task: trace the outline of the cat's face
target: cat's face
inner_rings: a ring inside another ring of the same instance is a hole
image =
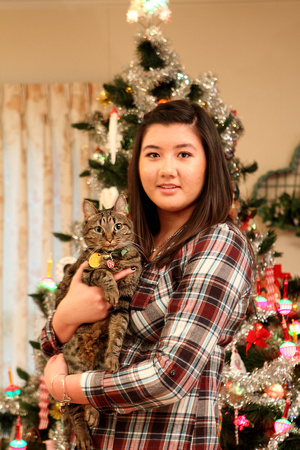
[[[126,213],[126,203],[119,197],[113,209],[98,211],[89,201],[84,201],[83,207],[86,223],[83,230],[83,235],[86,243],[89,248],[98,249],[103,249],[107,251],[111,251],[124,248],[131,245],[134,241],[133,225]]]

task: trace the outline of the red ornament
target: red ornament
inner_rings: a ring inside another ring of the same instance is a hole
[[[246,350],[246,354],[253,343],[254,344],[258,346],[263,348],[267,347],[265,340],[270,336],[270,332],[264,328],[262,324],[258,323],[253,324],[255,328],[254,330],[250,330],[246,339],[247,343]]]
[[[250,214],[251,215],[248,215],[246,219],[244,221],[241,227],[242,231],[245,231],[247,229],[249,221],[250,221],[250,219],[254,217],[254,216]]]
[[[241,431],[242,431],[244,427],[248,427],[250,423],[248,419],[247,419],[245,415],[241,415],[237,417],[233,422],[235,426],[238,426],[240,432]]]

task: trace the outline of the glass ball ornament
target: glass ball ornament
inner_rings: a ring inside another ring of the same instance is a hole
[[[296,353],[297,349],[296,345],[292,342],[288,341],[285,341],[280,347],[280,353],[284,356],[289,357],[293,357]]]
[[[43,277],[38,284],[38,287],[46,289],[50,291],[54,291],[57,287],[57,285],[54,279],[50,277]]]
[[[11,398],[15,397],[16,396],[20,395],[21,391],[21,389],[18,385],[14,385],[12,384],[5,388],[6,395]]]
[[[255,297],[255,302],[257,306],[261,309],[265,309],[267,307],[268,303],[267,299],[264,297],[260,295]]]
[[[14,440],[10,442],[9,446],[9,450],[14,449],[24,450],[27,449],[27,445],[26,441],[25,441],[21,439],[19,440]]]
[[[106,159],[105,152],[98,147],[97,147],[92,154],[92,159],[100,163],[100,164],[104,164]]]
[[[300,333],[300,322],[296,321],[295,321],[290,325],[289,326],[289,333],[292,337],[293,336],[295,332],[298,336]]]
[[[278,383],[277,383],[268,387],[264,390],[268,397],[269,396],[271,398],[280,398],[280,399],[284,398],[285,394],[285,389]]]
[[[127,13],[127,21],[130,23],[137,23],[139,19],[139,15],[137,11],[133,10],[129,10]]]
[[[288,315],[292,309],[293,308],[293,304],[289,299],[285,298],[281,299],[280,300],[278,310],[278,312],[282,315]]]
[[[290,430],[292,424],[291,423],[288,419],[284,418],[282,418],[277,420],[276,420],[274,424],[274,428],[276,433],[279,434],[287,432],[289,430]]]
[[[22,439],[21,438],[21,423],[20,416],[18,416],[16,424],[16,438],[12,441],[10,442],[9,446],[9,450],[13,449],[26,450],[27,448],[27,442]]]

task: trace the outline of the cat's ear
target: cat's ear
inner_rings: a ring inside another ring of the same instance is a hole
[[[127,216],[127,204],[126,197],[122,194],[120,195],[119,195],[117,199],[113,208],[113,210],[117,211],[120,213],[126,214]]]
[[[98,211],[92,203],[87,200],[84,200],[83,202],[83,206],[84,218],[86,222],[91,216],[92,216],[98,213]]]

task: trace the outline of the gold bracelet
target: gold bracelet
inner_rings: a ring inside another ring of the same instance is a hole
[[[53,382],[55,379],[56,378],[61,375],[64,376],[66,375],[62,373],[58,373],[60,374],[57,374],[52,378],[51,383],[50,391],[50,395],[55,399],[54,395],[53,394]]]
[[[65,392],[65,381],[66,375],[62,378],[61,382],[62,380],[63,392],[63,398],[62,402],[65,404],[69,405],[72,401],[71,397]]]

